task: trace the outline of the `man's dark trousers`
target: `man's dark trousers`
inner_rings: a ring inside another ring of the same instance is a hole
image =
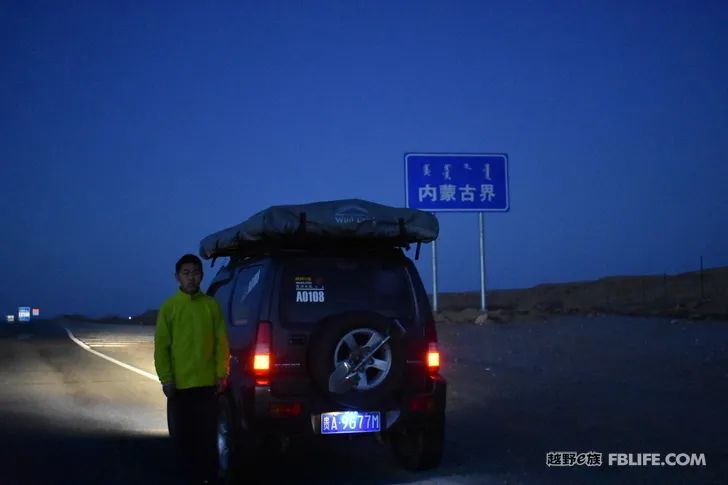
[[[180,465],[185,470],[185,474],[191,483],[201,483],[207,480],[211,483],[215,482],[217,475],[217,404],[215,387],[199,387],[188,389],[176,390],[174,395],[167,401],[168,425],[171,439],[174,443]]]

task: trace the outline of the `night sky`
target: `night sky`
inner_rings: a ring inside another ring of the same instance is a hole
[[[707,266],[728,265],[728,2],[607,2],[438,1],[434,2],[41,2],[0,2],[0,224],[1,311],[12,312],[20,305],[39,306],[45,316],[72,312],[129,315],[155,307],[176,289],[173,263],[185,252],[197,253],[202,237],[239,222],[270,205],[356,197],[403,206],[405,152],[508,153],[510,180],[510,211],[485,215],[488,288],[511,288],[624,274],[658,274],[696,270],[701,254]],[[477,214],[448,213],[440,215],[440,286],[444,292],[479,288]],[[429,247],[417,263],[427,287],[431,285]],[[205,289],[220,264],[205,267]]]

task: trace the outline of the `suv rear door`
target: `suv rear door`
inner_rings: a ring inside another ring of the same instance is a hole
[[[309,256],[282,258],[276,286],[278,294],[274,304],[272,316],[276,323],[274,333],[274,360],[275,376],[272,380],[272,391],[277,394],[293,395],[311,393],[311,376],[307,374],[310,340],[315,337],[321,323],[325,318],[342,313],[364,311],[375,312],[389,319],[397,319],[413,337],[422,333],[418,317],[419,313],[413,281],[405,257],[357,256]],[[407,354],[420,353],[421,342],[409,339],[413,348]],[[316,358],[329,358],[329,356],[312,356]]]

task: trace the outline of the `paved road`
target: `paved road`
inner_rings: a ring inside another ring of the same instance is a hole
[[[5,326],[0,331],[0,440],[2,444],[0,483],[9,485],[31,483],[165,483],[165,479],[174,473],[172,457],[166,444],[165,405],[156,383],[97,357],[73,343],[59,325],[43,322],[26,325]]]
[[[728,483],[728,335],[728,324],[708,322],[671,323],[663,319],[575,318],[487,326],[453,325],[439,327],[445,374],[450,383],[447,448],[442,467],[422,475],[401,471],[393,464],[386,449],[371,441],[358,448],[345,441],[295,449],[274,466],[263,462],[253,473],[276,484],[292,480],[325,483],[529,483]],[[2,484],[47,483],[179,483],[167,436],[163,397],[156,382],[100,358],[72,342],[60,325],[52,322],[0,326],[0,429]],[[69,324],[72,333],[92,349],[153,374],[151,328]],[[705,453],[708,467],[686,468],[660,467],[545,467],[546,451],[604,452],[616,452]]]

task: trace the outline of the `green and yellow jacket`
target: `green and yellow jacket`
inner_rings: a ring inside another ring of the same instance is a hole
[[[159,310],[156,324],[154,358],[157,375],[162,383],[174,380],[176,389],[182,389],[216,385],[219,379],[228,375],[229,367],[229,345],[223,316],[219,304],[214,298],[199,291],[192,295],[185,293],[179,289],[174,295],[163,302]]]

